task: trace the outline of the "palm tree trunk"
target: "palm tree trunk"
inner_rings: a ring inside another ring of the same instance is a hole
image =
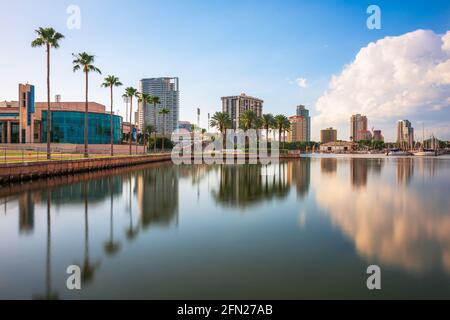
[[[143,129],[142,127],[143,133],[143,141],[144,153],[145,155],[147,151],[146,144],[146,133],[145,122],[145,118],[144,116],[143,123]],[[141,110],[144,115],[145,109],[145,104],[143,101],[141,108],[143,109]]]
[[[163,118],[163,130],[162,145],[162,150],[164,153],[164,148],[165,132],[165,122],[166,116],[164,113]]]
[[[225,150],[226,148],[226,135],[227,129],[225,128],[223,128],[220,130],[223,135],[223,145],[222,149]]]
[[[156,103],[154,103],[154,153],[156,153],[156,137],[157,129],[156,124],[157,126],[156,115]]]
[[[131,156],[132,154],[132,133],[133,129],[132,122],[132,107],[133,97],[130,97],[130,131],[129,148],[129,152]]]
[[[88,157],[88,73],[89,72],[85,71],[85,77],[86,83],[85,94],[86,94],[85,101],[85,119],[84,138],[84,156],[87,157]]]
[[[47,159],[50,160],[51,158],[51,144],[50,139],[51,141],[51,135],[50,131],[51,127],[51,123],[50,102],[50,46],[51,45],[47,44],[47,103],[48,101],[47,110]]]
[[[111,91],[111,108],[110,125],[111,135],[110,139],[111,145],[111,156],[115,155],[114,154],[113,139],[113,87],[112,84],[110,89]]]

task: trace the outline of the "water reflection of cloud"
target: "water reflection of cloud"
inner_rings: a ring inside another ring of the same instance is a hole
[[[320,174],[313,182],[317,202],[329,215],[333,224],[339,227],[347,237],[353,241],[359,254],[372,262],[377,262],[402,267],[413,272],[421,272],[433,267],[440,266],[450,273],[450,198],[444,197],[438,185],[431,187],[442,196],[432,196],[433,190],[429,190],[430,194],[423,194],[405,184],[396,185],[390,184],[388,179],[384,180],[379,179],[373,183],[366,181],[365,188],[354,188],[344,176],[324,174]],[[407,165],[406,171],[413,173],[410,162],[406,163],[398,162],[397,166]]]

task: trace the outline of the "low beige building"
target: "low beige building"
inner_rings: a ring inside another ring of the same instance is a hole
[[[356,150],[358,145],[357,144],[353,142],[342,141],[339,141],[335,142],[331,142],[323,144],[320,145],[320,150],[321,152],[330,153],[342,153],[354,151]]]

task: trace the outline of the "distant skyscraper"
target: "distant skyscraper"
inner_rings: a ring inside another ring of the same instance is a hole
[[[406,120],[399,120],[397,126],[397,143],[402,144],[400,145],[405,145],[412,148],[414,144],[414,129],[413,129],[410,121]]]
[[[366,132],[367,132],[367,117],[360,114],[355,114],[357,115],[352,115],[350,119],[350,140],[357,142],[357,141],[364,140]]]
[[[320,140],[321,144],[323,144],[331,142],[336,142],[337,140],[337,130],[330,127],[330,128],[325,129],[321,130],[320,135]]]
[[[161,78],[152,78],[142,79],[140,82],[140,92],[155,96],[160,99],[160,104],[157,104],[156,113],[156,127],[157,133],[161,134],[165,128],[166,134],[170,134],[177,129],[179,118],[179,78],[163,77]],[[153,104],[144,104],[141,111],[142,116],[137,118],[142,118],[142,126],[154,125],[155,116],[154,115]],[[163,123],[163,116],[158,113],[163,108],[169,109],[170,113],[166,117],[165,126]]]
[[[302,105],[298,105],[300,106],[297,106],[297,117],[303,117],[303,123],[304,121],[302,136],[303,137],[301,141],[311,142],[311,118],[309,114],[309,110],[304,107],[306,106]]]
[[[234,129],[239,128],[239,118],[242,113],[247,110],[251,110],[255,112],[258,117],[262,116],[263,110],[263,105],[264,101],[260,99],[248,96],[243,93],[239,96],[230,96],[221,98],[222,102],[222,111],[228,113],[232,121]]]

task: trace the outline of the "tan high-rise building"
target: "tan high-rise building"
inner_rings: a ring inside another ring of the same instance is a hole
[[[367,117],[360,114],[355,114],[357,115],[352,115],[350,119],[350,140],[353,141],[358,142],[356,141],[364,140],[365,136],[365,134],[367,131]]]
[[[309,142],[309,125],[308,119],[302,116],[290,116],[289,120],[291,124],[291,129],[288,133],[288,137],[287,138],[288,142]]]
[[[399,120],[397,126],[397,143],[401,145],[403,147],[408,147],[413,148],[414,144],[414,129],[413,129],[410,121],[406,120]]]
[[[331,127],[326,129],[321,130],[320,135],[320,140],[321,144],[323,144],[331,142],[336,142],[337,140],[337,130]]]
[[[255,112],[258,117],[262,116],[263,110],[263,105],[264,101],[260,99],[254,97],[248,96],[243,93],[239,96],[230,96],[221,98],[222,102],[222,111],[228,113],[232,121],[233,127],[234,129],[239,128],[239,118],[242,113],[247,110],[251,110]]]

